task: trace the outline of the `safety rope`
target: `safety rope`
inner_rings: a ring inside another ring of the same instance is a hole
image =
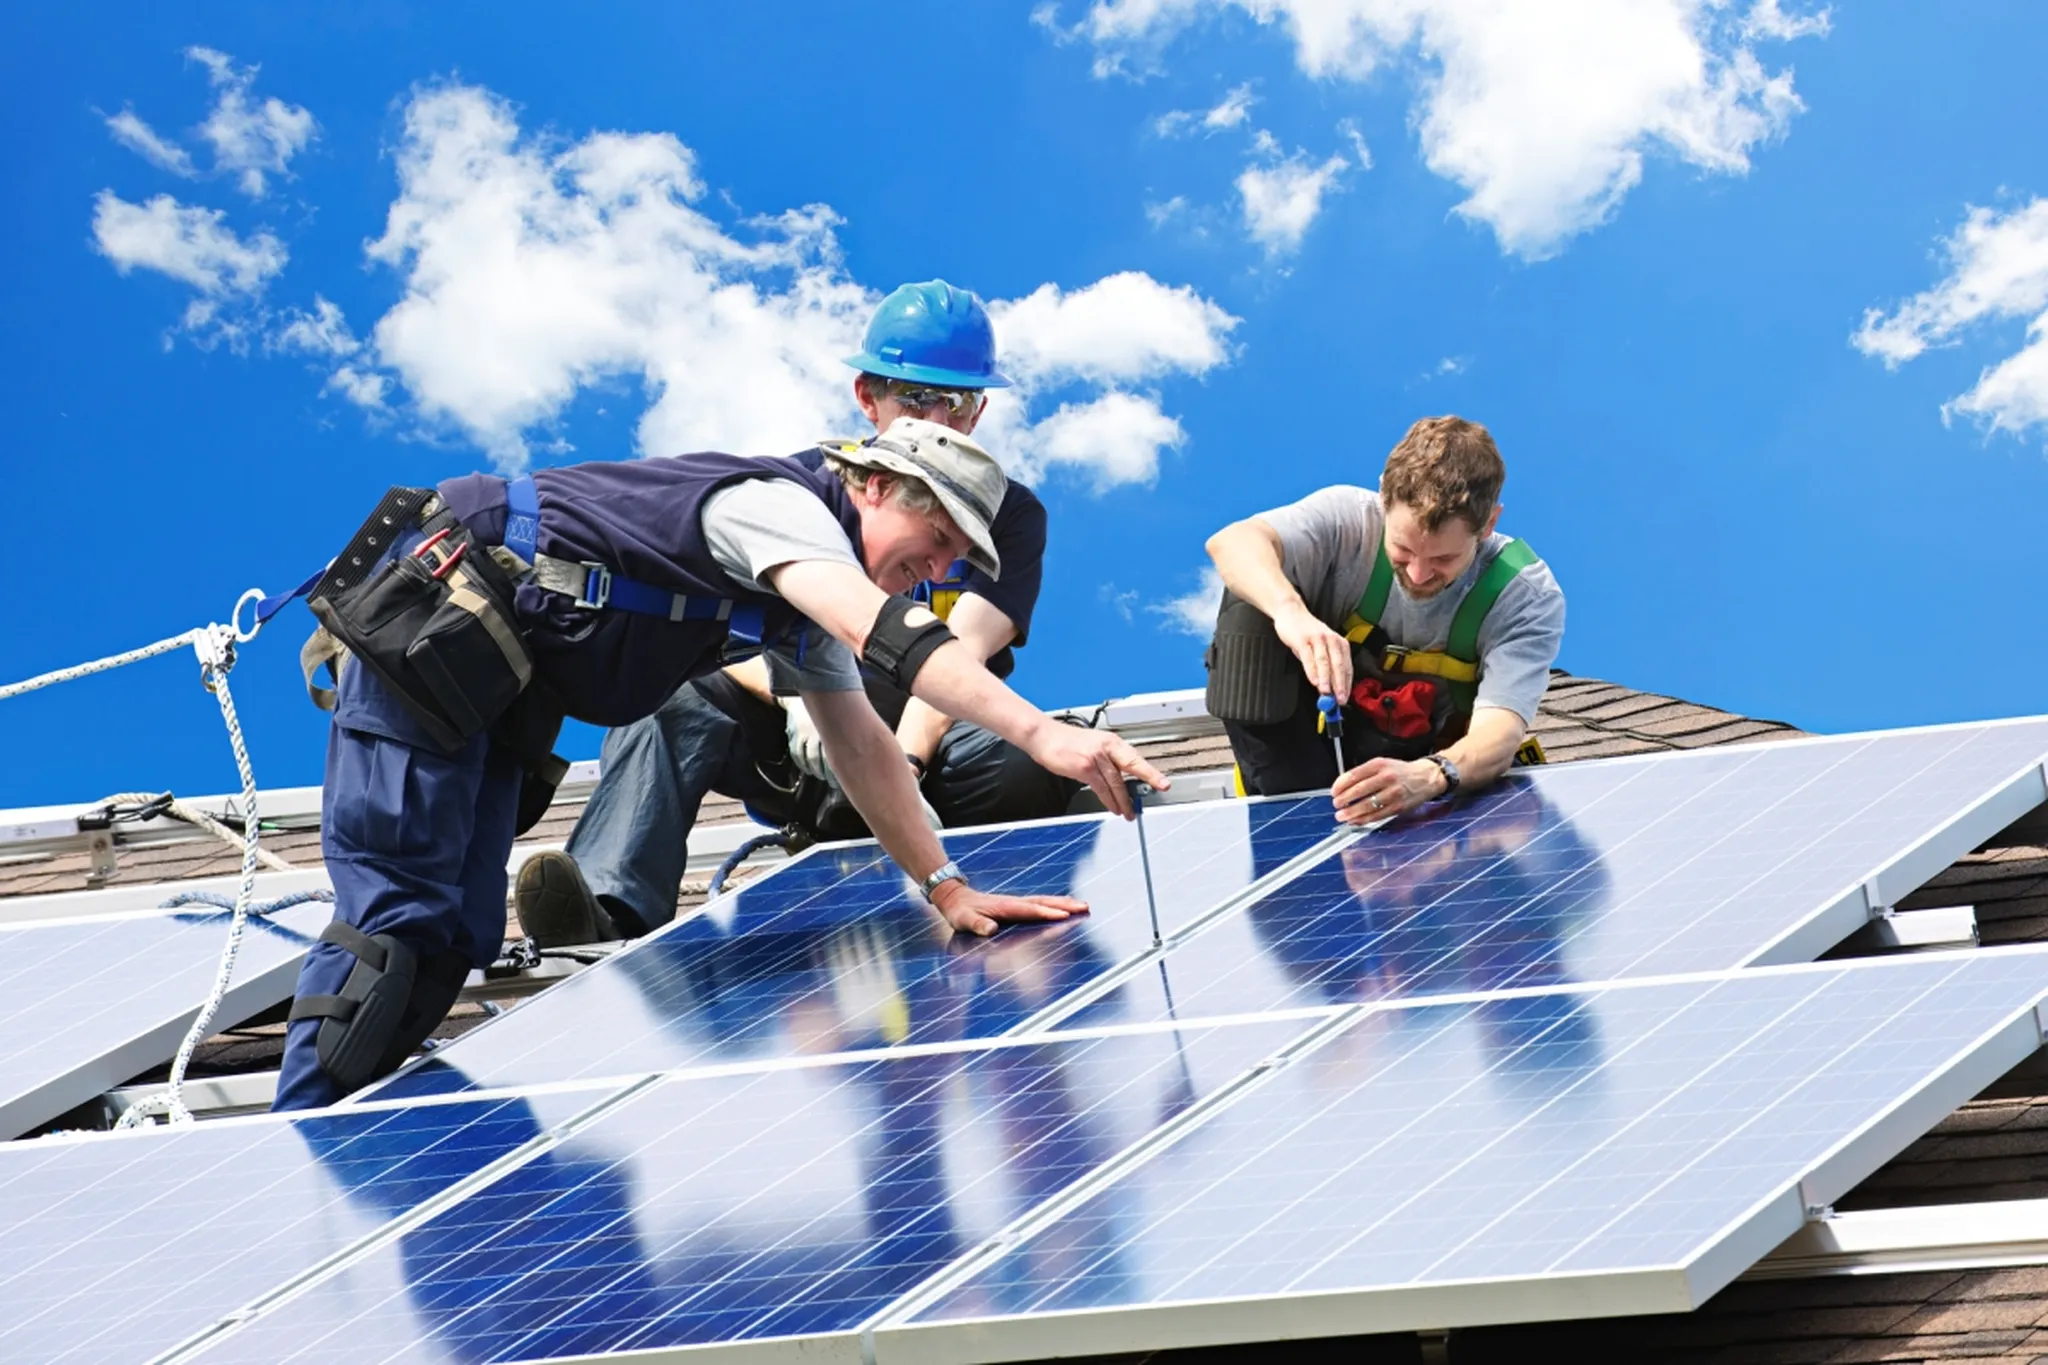
[[[242,785],[242,868],[228,933],[209,995],[186,1034],[173,1063],[166,1090],[131,1107],[117,1125],[129,1129],[162,1118],[175,1125],[194,1121],[182,1098],[183,1079],[194,1050],[205,1037],[227,991],[251,909],[256,872],[260,859],[260,824],[255,777],[227,679],[236,661],[236,645],[255,639],[262,621],[254,616],[246,631],[239,624],[245,606],[265,600],[260,590],[252,589],[239,599],[229,625],[210,624],[137,649],[0,687],[1,700],[167,653],[189,644],[199,657],[202,683],[219,704]]]
[[[171,652],[188,645],[196,646],[213,627],[201,627],[137,649],[68,668],[58,670],[0,687],[0,700],[6,699]]]
[[[169,792],[158,793],[130,792],[112,795],[91,806],[90,810],[108,812],[110,819],[121,819],[116,813],[121,807],[138,807],[150,814],[159,814],[193,825],[238,851],[242,850],[244,838],[208,812],[186,805]],[[278,871],[298,871],[297,865],[269,851],[259,849],[258,858],[266,866]]]

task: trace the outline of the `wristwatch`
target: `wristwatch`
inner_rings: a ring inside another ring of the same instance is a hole
[[[1461,775],[1455,763],[1442,753],[1425,754],[1425,759],[1438,767],[1444,777],[1446,785],[1442,796],[1447,797],[1454,795],[1461,785]]]
[[[959,880],[963,887],[970,885],[955,861],[949,860],[924,878],[920,884],[920,892],[928,901],[939,885],[949,880]]]

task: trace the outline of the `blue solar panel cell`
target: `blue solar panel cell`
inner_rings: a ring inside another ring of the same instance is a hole
[[[1694,1307],[1800,1225],[1804,1199],[1830,1201],[2038,1043],[2034,1010],[2048,989],[2048,953],[2019,950],[1753,971],[1713,978],[1372,1008],[1318,1049],[1237,1097],[1203,1124],[1036,1234],[1084,1252],[1057,1258],[1026,1241],[900,1310],[916,1325],[877,1331],[879,1361],[1001,1359],[1184,1344]]]
[[[444,1103],[397,1109],[366,1108],[287,1121],[263,1119],[0,1147],[0,1358],[18,1362],[148,1359],[172,1347],[521,1146],[545,1123],[558,1122],[613,1092],[602,1089],[573,1095]]]
[[[1016,1026],[1152,942],[1134,825],[1098,818],[949,835],[944,842],[978,886],[996,890],[1071,893],[1090,901],[1093,914],[1063,924],[1014,928],[989,941],[951,937],[871,843],[813,852],[701,914],[659,933],[470,1034],[370,1093],[392,1097],[729,1063],[858,1048],[994,1036]],[[1327,798],[1160,807],[1146,815],[1160,916],[1168,932],[1333,834]]]
[[[866,1063],[824,1063],[664,1081],[636,1094],[555,1148],[251,1322],[204,1354],[205,1361],[352,1362],[369,1359],[531,1360],[714,1342],[741,1343],[851,1333],[867,1318],[1012,1219],[1094,1170],[1107,1158],[1285,1045],[1313,1021],[1292,1021],[997,1045],[986,1050],[900,1053]],[[1073,1244],[1053,1255],[1096,1257],[1106,1248]]]
[[[213,984],[229,918],[224,911],[116,915],[0,928],[0,1035],[13,1043],[0,1052],[0,1137],[14,1137],[169,1059]],[[223,1025],[289,997],[300,958],[332,914],[325,904],[285,908],[273,921],[254,920],[245,933]]]
[[[2048,725],[2032,722],[1760,746],[1654,759],[1567,765],[1517,774],[1469,802],[1370,832],[1174,949],[1163,973],[1143,972],[1121,991],[1116,1008],[1090,1020],[1209,1016],[1287,1007],[1698,971],[1810,958],[1866,921],[1869,883],[1887,905],[2039,800]]]

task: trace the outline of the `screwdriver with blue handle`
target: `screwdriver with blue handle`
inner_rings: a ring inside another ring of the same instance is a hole
[[[1338,699],[1329,695],[1321,695],[1318,699],[1318,732],[1330,737],[1337,776],[1341,777],[1346,770],[1342,741],[1342,707]]]

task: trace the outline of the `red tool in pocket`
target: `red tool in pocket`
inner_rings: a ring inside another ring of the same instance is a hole
[[[1413,739],[1428,735],[1432,730],[1437,698],[1437,682],[1429,678],[1417,678],[1395,686],[1389,686],[1374,678],[1361,678],[1356,681],[1351,696],[1352,703],[1381,731],[1396,738]]]

